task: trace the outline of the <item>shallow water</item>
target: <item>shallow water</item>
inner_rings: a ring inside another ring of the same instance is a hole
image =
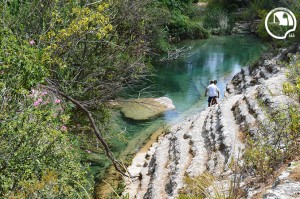
[[[175,110],[167,111],[164,116],[145,122],[138,122],[125,119],[118,115],[115,120],[121,129],[126,129],[126,135],[130,140],[129,145],[131,153],[137,150],[154,131],[163,125],[176,123],[186,117],[207,107],[207,100],[204,94],[207,86],[210,80],[218,80],[218,85],[221,95],[221,99],[223,98],[226,87],[226,85],[237,72],[244,66],[248,65],[259,57],[262,52],[266,50],[266,46],[253,36],[247,35],[242,36],[214,36],[207,40],[187,41],[180,43],[179,47],[186,46],[190,49],[184,58],[175,61],[154,63],[155,73],[156,77],[152,79],[151,87],[140,95],[140,97],[158,97],[165,96],[171,98],[176,108]],[[140,88],[145,88],[151,84],[141,86]],[[134,93],[133,96],[137,97],[139,93]]]

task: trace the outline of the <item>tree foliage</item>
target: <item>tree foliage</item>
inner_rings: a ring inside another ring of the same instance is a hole
[[[61,100],[52,93],[48,93],[44,91],[34,90],[29,91],[32,87],[36,87],[38,83],[43,83],[49,72],[44,66],[43,54],[42,50],[32,47],[29,43],[17,38],[7,29],[3,29],[1,33],[0,41],[2,49],[0,53],[0,74],[1,86],[0,91],[1,95],[0,134],[1,139],[0,154],[0,197],[33,197],[37,198],[52,197],[84,197],[88,198],[92,190],[93,181],[88,175],[88,166],[81,164],[81,157],[78,146],[78,142],[73,135],[68,132],[67,128],[69,120],[68,112],[68,108],[61,105]]]
[[[0,149],[1,152],[0,167],[1,172],[0,177],[1,181],[0,192],[2,196],[30,197],[41,198],[52,196],[66,197],[70,198],[83,197],[88,198],[92,191],[93,182],[92,178],[88,177],[88,165],[82,165],[80,161],[82,156],[78,153],[78,142],[74,136],[67,131],[66,123],[67,117],[63,112],[58,110],[58,105],[53,105],[53,101],[46,104],[33,105],[35,99],[28,98],[28,96],[24,96],[23,107],[19,107],[18,115],[11,118],[7,118],[1,125],[0,135],[2,139]],[[50,98],[42,97],[43,101],[47,102]]]
[[[196,23],[191,23],[189,11],[193,1],[187,0],[183,1],[149,0],[114,0],[110,1],[80,0],[10,0],[0,3],[1,17],[0,21],[1,27],[0,36],[1,51],[0,56],[1,126],[0,130],[1,144],[0,151],[1,155],[0,160],[1,179],[0,196],[69,198],[86,197],[91,193],[93,181],[89,176],[89,169],[83,162],[82,149],[86,149],[86,141],[80,141],[76,136],[84,130],[90,136],[92,131],[102,145],[102,153],[106,154],[118,170],[122,173],[119,162],[114,158],[115,154],[110,150],[110,146],[112,134],[105,124],[108,120],[106,102],[117,97],[120,91],[135,84],[142,79],[147,77],[151,68],[148,63],[148,55],[152,55],[156,51],[168,50],[172,36],[177,40],[189,38],[204,38],[208,36],[207,32]]]
[[[67,198],[87,197],[92,192],[93,180],[89,178],[88,167],[81,162],[83,158],[79,149],[82,144],[75,136],[80,130],[76,126],[85,126],[90,131],[94,131],[96,136],[103,145],[103,149],[117,167],[117,162],[110,150],[102,134],[110,136],[102,126],[103,121],[107,121],[105,102],[117,96],[118,92],[140,79],[148,70],[145,60],[145,56],[148,49],[145,27],[145,19],[142,14],[143,10],[142,5],[131,11],[131,2],[117,1],[112,5],[104,2],[60,1],[44,0],[46,1],[6,1],[1,4],[2,15],[1,22],[2,27],[0,40],[1,46],[0,60],[1,98],[1,157],[0,161],[1,181],[0,196],[33,197],[44,197],[49,196]],[[120,5],[125,5],[130,13],[127,26],[118,20],[122,15],[127,14]],[[139,18],[134,17],[135,11],[139,11]]]
[[[102,120],[94,121],[92,115],[87,109],[92,109],[102,117],[107,117],[103,114],[103,102],[115,96],[122,88],[124,84],[129,84],[138,78],[139,74],[144,73],[143,52],[134,52],[137,48],[119,39],[110,22],[111,16],[106,12],[109,7],[107,3],[84,4],[74,1],[64,3],[56,1],[9,1],[2,4],[3,12],[1,38],[0,70],[1,74],[1,111],[1,155],[1,181],[5,182],[1,188],[1,195],[39,197],[49,196],[73,198],[87,196],[91,193],[93,182],[88,176],[88,168],[81,163],[82,157],[79,150],[80,143],[74,138],[74,134],[69,134],[66,130],[70,126],[75,126],[74,121],[69,121],[73,114],[84,111],[76,116],[83,118],[86,113],[93,122],[91,130],[97,131],[97,136],[101,136],[97,130]],[[64,98],[74,104],[66,103],[67,108],[58,107]],[[41,93],[38,97],[32,97],[34,89]],[[79,122],[86,126],[90,124],[83,119]],[[32,20],[26,21],[19,16],[27,16]],[[77,132],[77,128],[72,128],[73,133]],[[50,6],[44,8],[45,4]],[[104,142],[104,146],[108,149]]]

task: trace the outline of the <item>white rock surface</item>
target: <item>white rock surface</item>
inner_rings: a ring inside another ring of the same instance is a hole
[[[174,107],[172,100],[170,98],[166,97],[161,97],[153,99],[161,104],[166,106],[168,110],[170,110],[175,109],[175,105]]]
[[[265,194],[263,195],[263,199],[275,199],[273,198],[285,199],[300,198],[300,182],[293,179],[290,176],[293,171],[295,172],[295,169],[300,167],[300,163],[299,161],[297,162],[291,162],[289,167],[288,167],[284,170],[273,184],[271,188],[267,190]]]
[[[240,137],[246,129],[253,135],[257,132],[258,124],[266,119],[264,111],[260,105],[261,101],[272,110],[280,109],[281,105],[286,103],[289,99],[283,94],[282,85],[286,80],[285,74],[285,70],[275,65],[281,56],[278,56],[265,62],[259,67],[251,71],[246,68],[236,75],[228,86],[228,92],[225,99],[217,105],[206,109],[201,112],[194,115],[171,128],[169,133],[163,137],[153,146],[149,150],[148,155],[142,153],[137,155],[132,164],[128,169],[130,173],[139,176],[132,181],[128,179],[126,189],[124,193],[129,193],[130,198],[142,198],[155,199],[176,198],[180,189],[184,186],[184,180],[185,176],[196,177],[208,171],[214,175],[224,177],[224,183],[226,183],[232,174],[229,166],[231,159],[236,159],[241,156],[241,149],[245,148]],[[144,165],[142,168],[136,165]]]

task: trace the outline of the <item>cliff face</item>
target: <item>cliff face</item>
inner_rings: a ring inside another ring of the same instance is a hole
[[[196,177],[207,171],[215,175],[223,177],[223,185],[231,178],[232,172],[229,165],[232,159],[236,159],[241,156],[240,151],[245,147],[240,137],[243,137],[243,132],[247,130],[254,136],[258,128],[258,124],[265,120],[265,116],[260,103],[263,103],[269,111],[276,110],[290,100],[287,96],[283,94],[282,85],[287,80],[285,75],[286,69],[278,64],[281,60],[286,60],[289,52],[294,52],[298,50],[296,46],[290,49],[282,50],[276,57],[269,57],[264,61],[258,62],[257,66],[253,69],[246,68],[241,70],[232,80],[227,86],[227,91],[224,100],[217,105],[206,109],[199,113],[172,127],[169,133],[159,138],[158,142],[153,144],[147,153],[141,153],[136,156],[128,170],[133,175],[138,177],[126,180],[126,188],[125,193],[129,193],[130,198],[149,198],[153,199],[174,198],[178,197],[178,192],[184,185],[184,180],[185,176]]]

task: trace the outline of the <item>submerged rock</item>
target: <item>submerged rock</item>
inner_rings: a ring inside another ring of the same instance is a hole
[[[162,97],[158,98],[145,98],[135,99],[119,103],[120,110],[123,116],[127,118],[140,121],[147,120],[160,116],[166,111],[169,110],[174,109],[175,107],[172,102],[172,100],[166,97]]]

